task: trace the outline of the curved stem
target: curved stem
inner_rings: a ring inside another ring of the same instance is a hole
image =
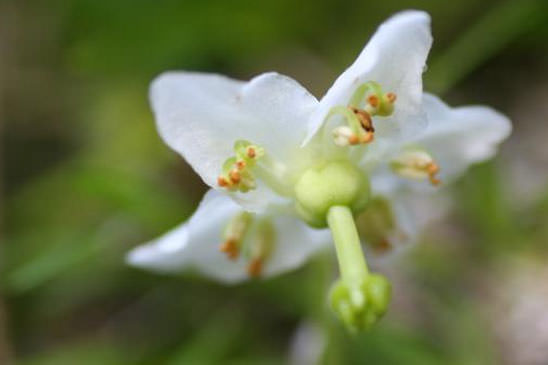
[[[349,283],[363,280],[369,273],[364,255],[362,251],[361,245],[359,237],[351,210],[345,206],[333,206],[328,210],[327,217],[328,226],[331,230],[335,245],[342,280]]]

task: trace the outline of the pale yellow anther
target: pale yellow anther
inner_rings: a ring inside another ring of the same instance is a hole
[[[359,142],[359,138],[354,133],[350,127],[346,126],[341,126],[334,129],[333,131],[334,143],[339,146],[344,146],[357,144]]]
[[[438,185],[442,182],[437,176],[440,170],[439,165],[434,160],[430,154],[423,150],[417,149],[411,149],[403,152],[396,159],[392,161],[391,166],[394,171],[401,176],[406,178],[419,180],[428,179],[433,186]]]

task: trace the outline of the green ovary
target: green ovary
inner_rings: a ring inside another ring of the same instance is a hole
[[[304,220],[313,227],[326,227],[327,223],[326,219],[329,208],[333,206],[346,206],[350,208],[354,214],[361,212],[366,206],[369,200],[370,194],[369,180],[367,176],[351,164],[347,162],[329,162],[309,169],[301,175],[295,186],[296,209]]]

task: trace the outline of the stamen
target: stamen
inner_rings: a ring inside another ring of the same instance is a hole
[[[218,185],[222,187],[228,187],[230,185],[226,178],[222,176],[219,176],[217,180]]]
[[[223,233],[224,242],[220,245],[219,250],[227,255],[228,258],[232,260],[236,259],[239,255],[242,244],[245,237],[248,233],[253,222],[253,216],[251,213],[243,212],[242,213],[235,215],[226,226]]]
[[[350,99],[348,107],[336,106],[331,109],[326,119],[328,119],[335,114],[341,114],[346,120],[346,126],[342,126],[336,127],[333,131],[334,143],[339,146],[345,146],[371,143],[374,139],[375,130],[372,119],[373,116],[388,116],[392,114],[394,109],[394,103],[396,99],[396,94],[392,92],[387,93],[383,93],[380,85],[370,80],[358,87]]]
[[[372,121],[371,116],[369,113],[364,110],[362,110],[352,107],[350,107],[350,108],[358,118],[363,129],[367,132],[371,132],[373,133],[375,131],[373,125]]]
[[[429,176],[429,180],[431,184],[435,186],[440,184],[441,180],[435,176],[440,172],[440,168],[435,162],[431,162],[427,168],[427,169]]]
[[[243,160],[241,160],[236,162],[236,167],[237,165],[238,170],[244,170],[246,166],[246,162]]]
[[[386,98],[390,103],[394,103],[396,101],[397,97],[395,93],[390,92],[386,94]]]
[[[420,149],[409,149],[400,154],[391,164],[391,168],[399,175],[406,178],[418,180],[428,179],[433,186],[439,185],[441,181],[437,176],[440,170],[439,165],[434,160],[432,156],[425,151]]]
[[[262,273],[263,267],[263,263],[262,259],[258,258],[251,260],[247,267],[247,271],[249,276],[253,278],[258,278]]]
[[[239,169],[234,169],[230,171],[230,179],[232,183],[237,184],[239,183],[241,179],[241,175],[240,174]]]
[[[247,272],[250,277],[256,278],[261,276],[265,263],[269,258],[274,247],[275,241],[275,236],[274,227],[268,219],[256,220],[253,214],[246,212],[242,212],[234,216],[227,224],[223,232],[223,242],[219,247],[219,251],[224,253],[231,260],[236,260],[243,252],[243,257],[247,262]]]
[[[232,239],[229,239],[224,242],[223,242],[219,248],[220,251],[226,254],[229,259],[234,260],[239,256],[239,249],[236,241]]]
[[[376,108],[377,106],[378,108],[379,100],[379,99],[377,95],[370,95],[367,100],[370,105]]]
[[[253,278],[259,277],[262,273],[265,261],[269,258],[274,247],[275,234],[273,225],[267,220],[258,221],[252,233],[244,244],[244,254],[248,262],[247,271],[249,276]]]

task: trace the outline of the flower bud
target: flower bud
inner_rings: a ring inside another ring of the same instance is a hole
[[[371,328],[385,313],[389,304],[391,295],[391,285],[385,277],[377,274],[369,274],[359,282],[354,282],[350,283],[344,280],[340,280],[334,284],[330,291],[329,298],[331,308],[348,329],[349,331],[354,332],[362,331]]]

